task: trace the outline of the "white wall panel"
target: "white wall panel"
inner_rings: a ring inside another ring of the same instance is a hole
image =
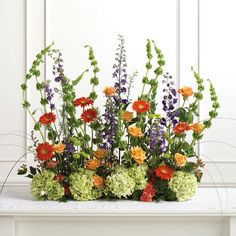
[[[25,136],[25,113],[22,107],[22,95],[20,87],[21,83],[22,83],[25,71],[24,50],[24,0],[1,0],[0,17],[0,30],[1,34],[0,45],[0,63],[1,67],[0,72],[0,79],[1,83],[0,90],[0,154],[0,181],[5,177],[13,162],[21,156],[24,152],[25,140],[21,135]],[[16,175],[12,174],[13,178]]]
[[[218,94],[221,107],[219,111],[219,119],[214,121],[212,129],[208,131],[203,142],[207,142],[201,145],[201,152],[210,157],[212,160],[229,162],[236,161],[236,113],[235,98],[236,74],[235,67],[236,63],[235,59],[236,51],[236,37],[235,28],[236,16],[235,12],[236,6],[236,1],[232,0],[210,0],[206,1],[200,1],[200,69],[201,75],[207,79],[211,79],[215,86]],[[208,111],[211,105],[209,100],[201,105],[201,119],[205,119],[208,115]]]
[[[162,50],[167,62],[166,71],[170,72],[176,79],[176,84],[180,86],[188,85],[194,87],[194,79],[190,70],[191,65],[199,72],[203,78],[210,79],[215,84],[221,104],[220,119],[214,121],[212,129],[208,131],[203,141],[200,145],[200,153],[207,164],[207,169],[218,184],[223,182],[217,171],[218,167],[225,181],[231,185],[236,182],[236,177],[234,165],[236,161],[236,133],[236,109],[234,105],[234,91],[235,83],[234,56],[236,52],[234,27],[236,20],[235,12],[236,4],[235,0],[171,0],[167,1],[155,0],[136,1],[130,0],[56,0],[2,0],[1,4],[0,15],[1,42],[0,47],[0,65],[5,65],[0,71],[0,77],[2,84],[0,91],[1,100],[0,105],[1,112],[0,133],[6,133],[14,131],[16,135],[0,136],[0,145],[13,143],[24,148],[26,142],[19,135],[27,129],[28,133],[32,128],[32,121],[26,117],[21,105],[22,96],[19,87],[23,80],[25,68],[29,69],[36,53],[54,40],[56,46],[62,50],[66,74],[71,78],[75,78],[85,69],[89,66],[88,55],[84,45],[89,44],[94,47],[96,57],[102,70],[99,74],[100,84],[97,90],[100,94],[105,85],[112,85],[114,81],[111,76],[115,50],[117,46],[117,35],[122,34],[126,41],[128,72],[139,71],[139,75],[133,91],[134,96],[140,92],[140,82],[145,72],[146,55],[145,48],[147,38],[154,39]],[[16,159],[25,152],[19,147],[0,146],[0,182]],[[29,86],[28,97],[34,107],[38,107],[39,99],[34,90],[34,86],[32,82]],[[47,65],[42,66],[42,79],[53,79],[49,61],[47,61]],[[80,96],[87,95],[90,74],[81,84]],[[206,118],[208,109],[211,105],[209,100],[201,104],[201,119]],[[204,178],[204,184],[212,183],[211,177],[206,174]],[[11,181],[22,180],[22,176],[18,179],[13,174]],[[102,99],[98,99],[98,105],[102,104]],[[31,162],[33,158],[29,157],[27,161]],[[216,169],[214,163],[218,164]]]
[[[97,90],[101,96],[105,85],[114,85],[114,80],[112,77],[112,67],[114,63],[115,53],[118,43],[118,34],[124,35],[126,41],[128,72],[130,74],[137,69],[139,74],[132,92],[135,98],[141,91],[141,80],[145,73],[146,55],[146,40],[149,38],[155,40],[160,48],[162,49],[168,63],[166,69],[175,77],[176,73],[176,0],[165,1],[159,0],[131,1],[123,0],[101,0],[97,1],[93,0],[80,1],[74,0],[69,1],[63,0],[49,0],[47,3],[47,45],[54,41],[57,47],[61,49],[64,56],[65,73],[72,78],[76,78],[83,70],[89,67],[88,54],[88,50],[83,47],[88,44],[93,46],[98,63],[101,70],[99,74],[100,84]],[[90,75],[81,82],[81,88],[88,88]],[[80,89],[80,95],[88,95],[88,90]],[[47,78],[51,78],[51,74],[48,70]],[[97,101],[101,104],[101,100]]]

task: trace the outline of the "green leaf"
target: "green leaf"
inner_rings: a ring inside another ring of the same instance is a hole
[[[24,101],[22,104],[23,108],[27,108],[30,107],[30,103],[28,101]]]
[[[42,104],[40,105],[44,105],[43,106],[48,104],[48,100],[45,98],[41,98],[40,103]]]
[[[40,130],[41,126],[41,123],[37,122],[36,124],[35,122],[34,129],[35,130],[37,131]]]
[[[25,177],[32,178],[33,178],[33,175],[29,174]]]
[[[27,85],[25,83],[21,84],[21,86],[22,90],[26,90],[27,89]]]
[[[36,168],[35,168],[31,166],[29,167],[30,169],[30,173],[33,175],[35,175],[37,172]]]
[[[89,96],[89,97],[94,100],[98,97],[97,96],[96,92],[91,92]]]

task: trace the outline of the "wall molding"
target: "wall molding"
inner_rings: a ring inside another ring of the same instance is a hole
[[[188,31],[186,21],[186,17],[189,17],[189,10],[191,14],[190,16],[193,23],[192,27],[192,31],[187,34],[189,38],[186,40],[190,40],[195,37],[192,43],[192,47],[188,54],[191,54],[193,66],[196,67],[198,72],[201,72],[201,24],[200,15],[201,5],[201,0],[195,0],[191,1],[185,0],[176,0],[176,74],[177,82],[176,86],[180,87],[184,80],[186,73],[183,68],[189,68],[184,57],[187,49],[188,52],[188,46],[185,46],[183,40],[186,36],[186,31]],[[50,9],[49,4],[47,0],[34,0],[33,2],[29,0],[23,0],[24,22],[24,43],[23,47],[24,53],[24,69],[25,74],[31,65],[32,59],[35,53],[36,52],[47,46],[48,26],[49,22],[48,18]],[[200,185],[207,186],[211,186],[217,184],[217,186],[225,185],[230,186],[236,186],[236,174],[234,178],[226,181],[226,183],[222,183],[217,180],[215,184],[208,180]],[[236,164],[236,160],[225,160],[205,161],[206,164],[216,164],[220,170],[224,164],[232,164]],[[24,114],[25,120],[24,125],[26,133],[31,125],[31,121],[25,110]],[[21,185],[26,183],[26,181],[19,181],[13,178],[10,178],[6,185]],[[45,57],[45,62],[43,68],[44,79],[46,79],[47,71],[47,61]],[[0,160],[2,162],[11,164],[15,162],[14,160],[6,160]],[[27,160],[29,164],[33,163],[33,159],[28,157]],[[25,150],[26,150],[28,143],[26,138],[25,141]],[[200,144],[198,144],[198,150],[200,154],[201,149]],[[195,32],[197,36],[192,36],[191,32]],[[232,165],[231,168],[236,168]],[[223,175],[228,174],[223,172]],[[26,95],[30,97],[30,94]],[[19,177],[20,180],[23,177]],[[19,161],[23,163],[24,161]],[[4,181],[0,182],[0,184]]]

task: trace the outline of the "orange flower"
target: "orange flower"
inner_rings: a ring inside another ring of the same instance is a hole
[[[177,167],[184,167],[186,164],[187,160],[187,156],[183,155],[179,153],[176,153],[174,157],[175,161]]]
[[[192,128],[189,124],[184,122],[180,122],[179,124],[174,127],[174,133],[176,134],[180,134],[184,133],[184,132],[192,129]]]
[[[81,118],[85,123],[89,123],[94,121],[96,119],[97,115],[97,111],[94,109],[88,109],[86,110],[82,113]]]
[[[58,153],[59,154],[63,153],[64,149],[65,149],[66,145],[62,143],[58,144],[55,144],[54,147],[54,152]]]
[[[161,178],[162,179],[167,180],[171,179],[174,173],[174,170],[171,168],[165,165],[162,165],[155,169],[156,176]]]
[[[109,87],[105,87],[103,91],[105,95],[105,96],[110,97],[111,97],[115,96],[116,90],[116,88],[112,86],[107,86]]]
[[[92,178],[93,182],[95,186],[95,187],[99,188],[103,187],[105,183],[104,178],[98,175],[94,175]]]
[[[88,97],[83,97],[76,99],[73,101],[73,105],[76,106],[80,106],[84,108],[86,106],[91,105],[95,102],[93,100]]]
[[[42,161],[48,160],[53,157],[54,153],[53,154],[54,150],[54,147],[50,144],[47,142],[39,144],[36,150],[38,159]]]
[[[94,157],[98,159],[100,159],[104,158],[107,154],[107,150],[106,149],[102,149],[101,148],[97,149],[97,150],[93,152]]]
[[[128,122],[130,122],[133,118],[133,112],[125,111],[122,113],[122,119]]]
[[[50,124],[55,122],[56,120],[56,115],[54,113],[50,112],[48,113],[46,113],[40,117],[39,122],[42,124],[48,126],[46,125],[50,125]]]
[[[138,113],[142,113],[147,112],[150,108],[150,104],[145,100],[138,100],[134,102],[132,107],[134,111],[136,111]]]
[[[144,136],[141,130],[142,129],[134,125],[128,127],[128,132],[131,136],[136,137],[143,137]]]
[[[88,160],[86,164],[86,168],[90,170],[94,170],[99,167],[100,167],[101,163],[100,160],[96,160],[92,159],[90,160]]]
[[[192,88],[191,87],[187,87],[185,86],[177,91],[181,94],[182,94],[183,97],[186,98],[193,95],[194,93]]]
[[[197,133],[201,133],[203,131],[204,127],[204,125],[200,123],[196,123],[191,126],[193,131]]]
[[[135,161],[137,163],[140,165],[143,164],[144,160],[147,159],[146,154],[146,153],[141,147],[135,146],[137,147],[131,147],[131,155],[132,157]]]

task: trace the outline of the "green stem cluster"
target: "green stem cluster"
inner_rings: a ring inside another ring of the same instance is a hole
[[[97,96],[96,92],[95,91],[95,85],[96,87],[99,83],[99,80],[97,76],[97,74],[99,71],[99,69],[97,65],[98,64],[96,58],[95,60],[94,52],[93,48],[91,46],[87,45],[85,47],[87,48],[88,46],[89,50],[89,57],[90,63],[93,68],[93,76],[90,80],[90,84],[92,85],[92,90],[89,96],[91,99],[96,100]]]

